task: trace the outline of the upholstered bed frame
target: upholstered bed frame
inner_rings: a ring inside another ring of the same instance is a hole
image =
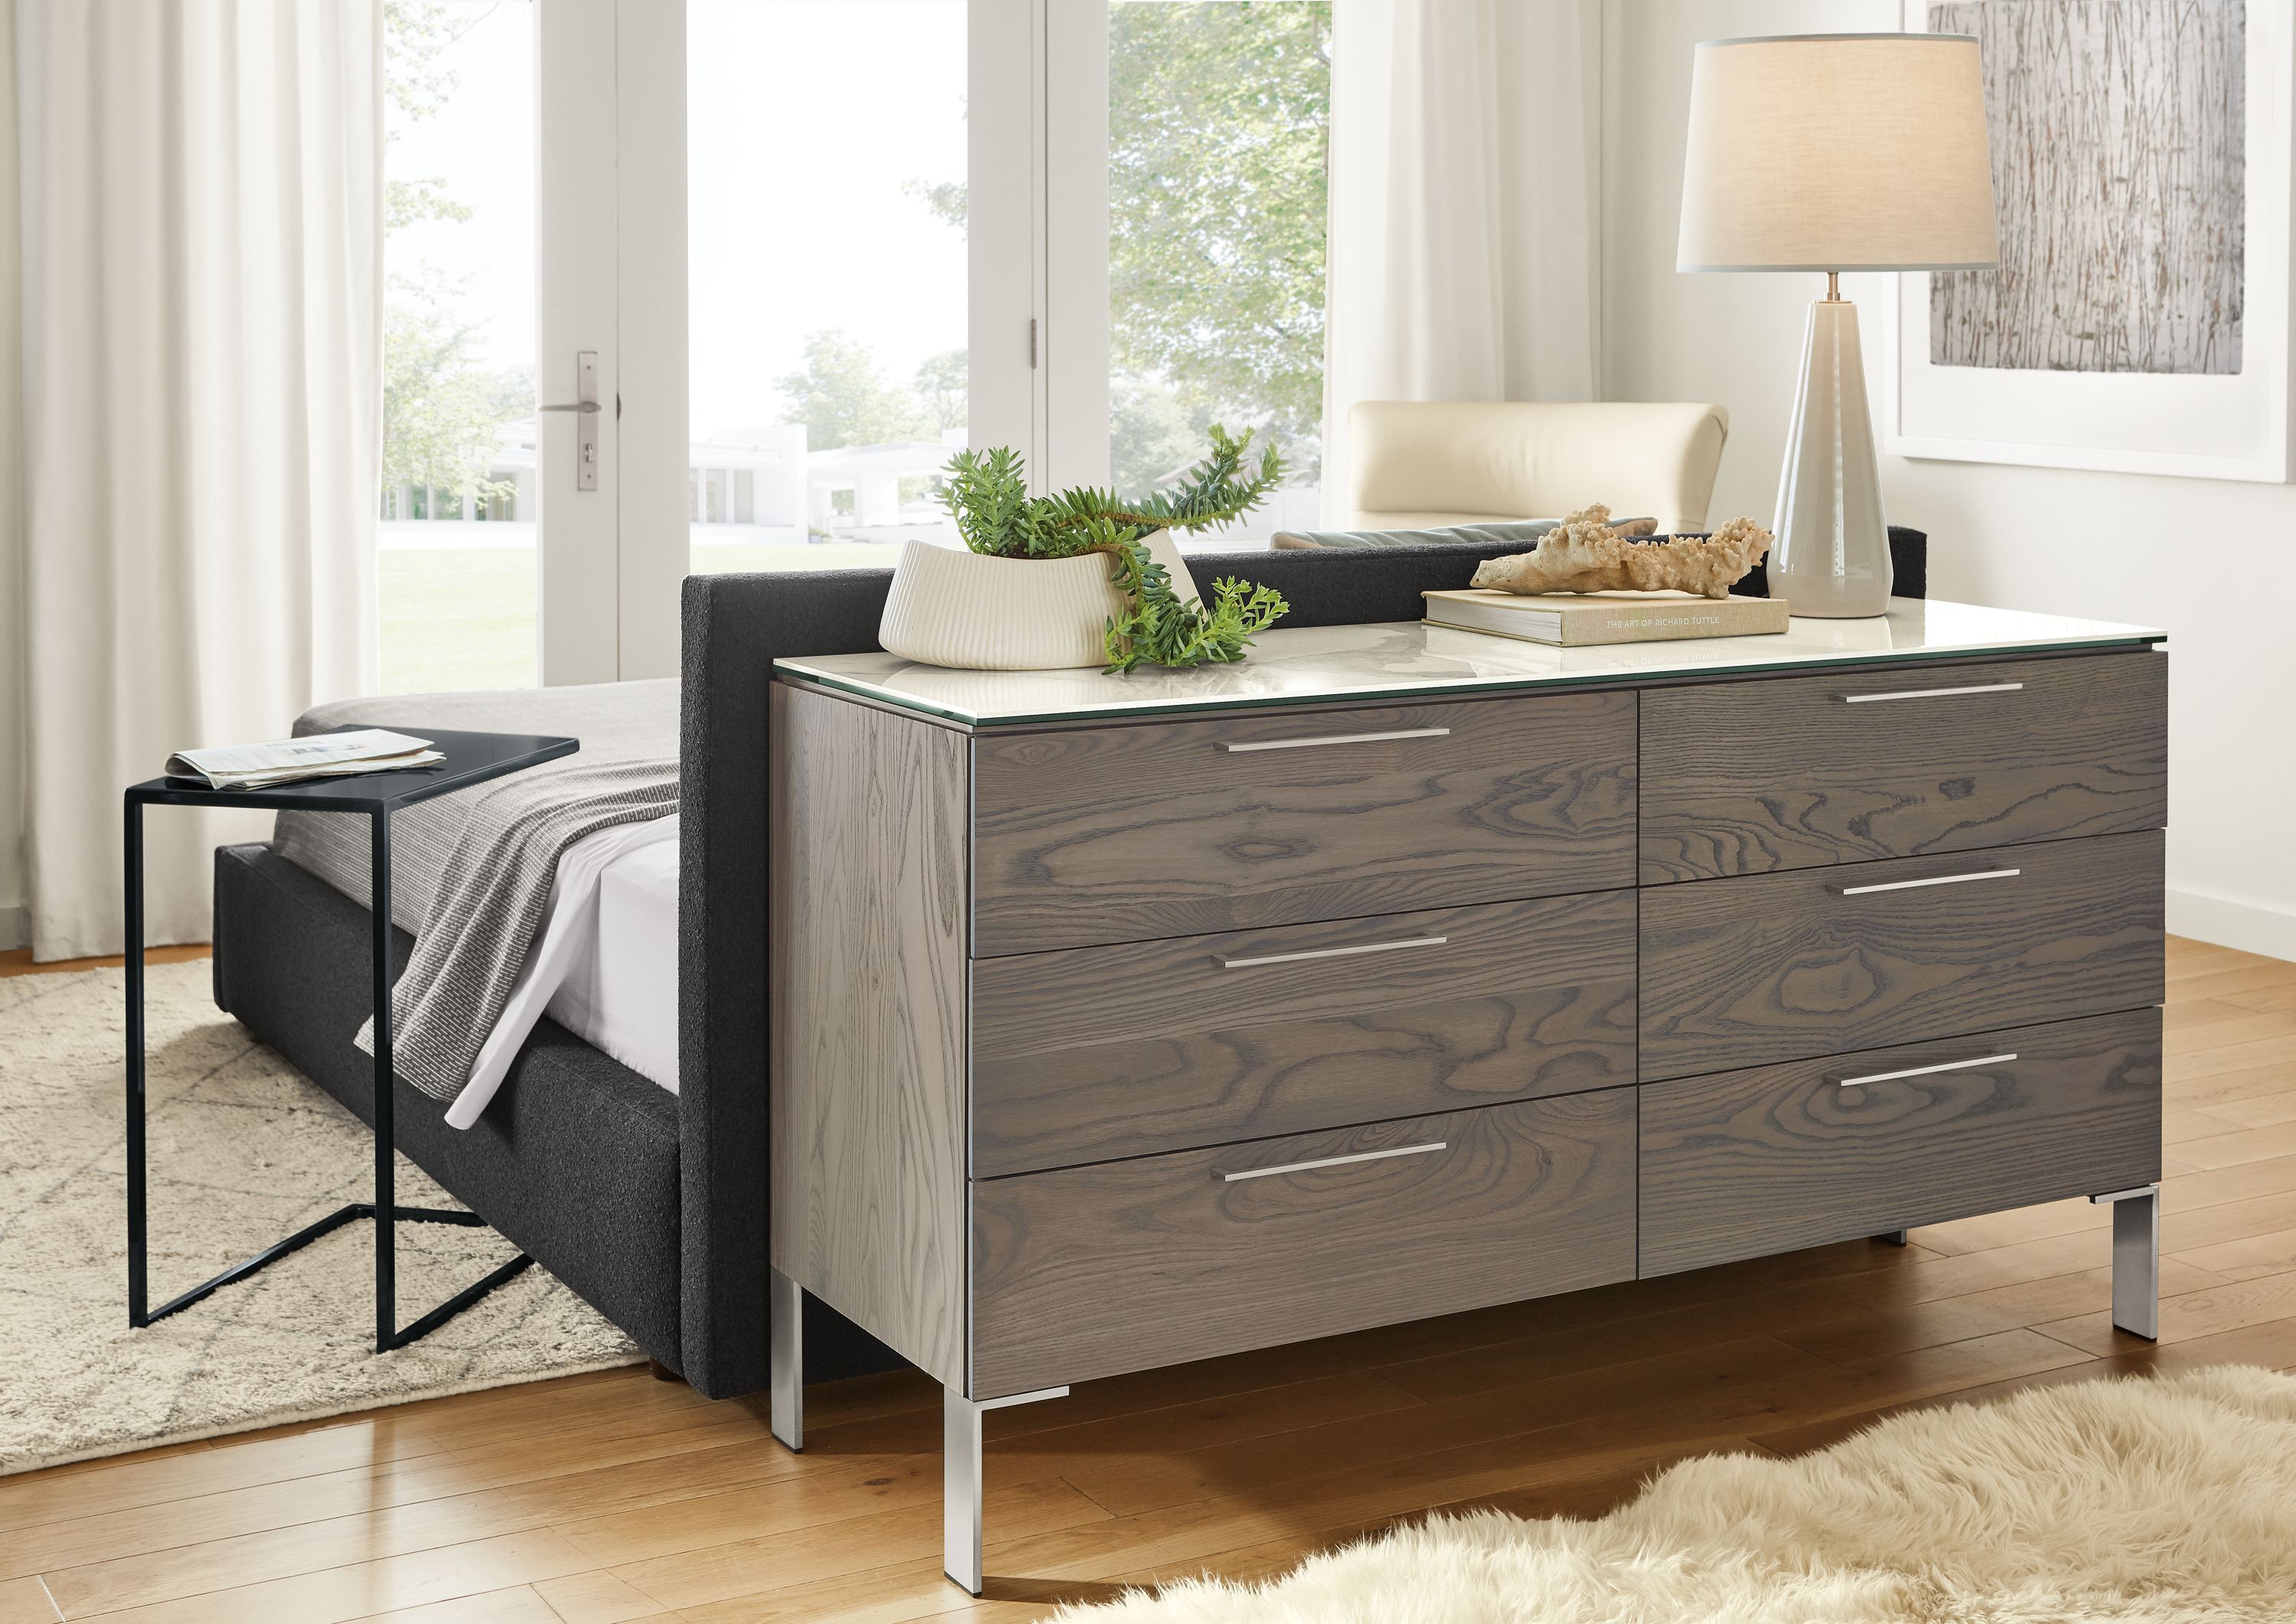
[[[767,1386],[767,695],[775,658],[873,650],[890,570],[690,577],[683,602],[679,1093],[672,1095],[545,1019],[484,1117],[467,1132],[447,1128],[438,1103],[398,1083],[398,1143],[409,1158],[622,1328],[646,1352],[712,1397],[738,1396]],[[262,844],[221,848],[216,855],[215,1000],[363,1119],[372,1115],[370,1062],[351,1044],[366,1010],[368,915],[358,905]],[[1199,581],[1230,574],[1276,587],[1292,603],[1287,627],[1417,619],[1423,590],[1464,586],[1480,554],[1433,547],[1195,555],[1190,562]],[[807,1374],[815,1381],[893,1366],[899,1359],[813,1299],[807,1300]],[[1924,595],[1925,540],[1919,532],[1891,529],[1899,595]],[[400,932],[398,962],[403,968],[412,939]],[[1740,590],[1764,591],[1759,574]]]

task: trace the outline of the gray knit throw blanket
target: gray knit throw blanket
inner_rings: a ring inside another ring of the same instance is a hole
[[[513,775],[474,793],[471,816],[447,864],[430,915],[392,996],[394,1073],[432,1098],[450,1103],[466,1085],[479,1052],[498,1019],[542,924],[560,857],[570,844],[603,828],[668,815],[676,810],[678,763],[675,757],[570,767],[550,774]],[[357,1034],[357,1048],[373,1054],[372,1019]]]

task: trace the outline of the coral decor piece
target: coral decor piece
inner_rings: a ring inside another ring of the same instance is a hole
[[[1609,508],[1599,504],[1571,514],[1529,553],[1486,562],[1478,568],[1471,586],[1520,595],[1552,593],[1586,594],[1610,590],[1679,590],[1719,599],[1764,557],[1773,539],[1771,532],[1747,518],[1734,519],[1710,535],[1640,543],[1609,523]]]

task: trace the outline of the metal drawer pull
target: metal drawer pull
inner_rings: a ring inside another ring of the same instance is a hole
[[[2022,873],[2020,868],[2005,868],[1923,879],[1841,887],[1838,893],[1845,897],[1873,893],[1955,884],[1980,881],[2018,876]]]
[[[1447,1148],[1447,1142],[1434,1142],[1425,1144],[1223,1174],[1223,1181],[1234,1182],[1320,1169],[1443,1151]]]
[[[2012,1052],[1954,1062],[1847,1078],[1838,1079],[1838,1087],[1847,1087],[1945,1072],[2016,1061],[2019,1054]]]
[[[1348,734],[1318,736],[1295,739],[1248,742],[1222,742],[1218,748],[1225,751],[1237,753],[1348,744],[1416,738],[1447,736],[1451,730],[1447,727],[1427,727]]]
[[[1846,694],[1839,696],[1844,702],[1852,704],[1977,693],[2017,691],[2025,687],[2021,681],[1864,694]]]
[[[1447,937],[1431,936],[1366,944],[1236,958],[1218,957],[1218,961],[1224,969],[1253,967],[1331,957],[1375,953],[1408,948],[1446,945]]]

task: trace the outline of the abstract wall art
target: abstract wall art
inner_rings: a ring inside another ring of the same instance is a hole
[[[1937,365],[2083,372],[2239,373],[2241,365],[2245,135],[2244,0],[2100,0],[2013,4],[1963,0],[1929,6],[1931,30],[1973,35],[1980,43],[2001,241],[2001,269],[1931,278],[1931,356]]]
[[[1882,424],[1885,447],[1902,455],[2274,480],[2288,478],[2290,119],[2295,0],[1904,0],[1906,29],[1971,35],[1980,42],[2000,241],[1999,269],[1898,276]]]

